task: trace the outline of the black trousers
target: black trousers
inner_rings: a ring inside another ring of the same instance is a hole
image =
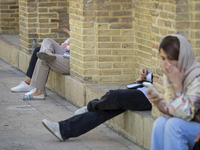
[[[151,110],[152,106],[148,99],[146,97],[141,91],[134,89],[120,89],[118,90],[112,90],[106,93],[100,100],[96,99],[93,100],[88,103],[87,108],[88,108],[88,112],[78,115],[72,117],[66,120],[62,121],[59,122],[61,135],[64,140],[72,137],[76,137],[81,135],[93,129],[102,123],[122,113],[127,110],[138,111]]]
[[[27,76],[31,78],[32,78],[33,73],[38,57],[37,56],[37,52],[41,51],[40,50],[40,47],[36,47],[38,48],[34,48],[36,49],[34,50],[30,60],[29,65],[27,70],[26,75]]]

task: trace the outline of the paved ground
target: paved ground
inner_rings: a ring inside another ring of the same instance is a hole
[[[101,125],[88,133],[77,138],[70,139],[64,142],[61,142],[56,138],[48,131],[44,128],[41,121],[46,118],[55,121],[59,121],[68,118],[73,115],[74,111],[78,109],[67,101],[67,100],[48,90],[47,91],[48,96],[46,100],[41,100],[23,101],[22,98],[24,93],[14,93],[10,92],[10,88],[17,85],[21,81],[24,79],[25,75],[21,72],[11,66],[0,59],[0,150],[143,150],[137,146],[116,133],[104,125]]]

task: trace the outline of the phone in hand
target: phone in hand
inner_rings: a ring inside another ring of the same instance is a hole
[[[161,96],[154,86],[149,82],[144,82],[142,83],[144,87],[145,86],[147,89],[151,89],[153,91],[150,93],[154,94],[157,94],[161,99]]]

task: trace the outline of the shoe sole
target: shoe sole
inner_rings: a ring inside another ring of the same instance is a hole
[[[21,92],[28,92],[33,89],[20,90],[19,91],[10,89],[11,92],[16,92],[14,93]]]
[[[25,95],[22,100],[25,100],[23,101],[28,100],[45,100],[46,98],[47,97],[35,96],[29,95]]]
[[[26,92],[30,92],[28,90],[24,91],[26,90],[19,91],[11,90],[10,91],[15,93]]]
[[[56,58],[56,56],[48,54],[45,52],[38,52],[37,55],[38,58],[42,60],[50,61],[54,61]]]
[[[27,98],[26,100],[26,98],[22,98],[22,100],[26,101],[27,100],[46,100],[46,98],[31,98],[33,99],[29,98],[31,99]]]
[[[52,132],[50,128],[42,121],[42,123],[46,129],[47,129],[57,138],[62,142],[64,141],[58,137],[57,136],[54,132]]]

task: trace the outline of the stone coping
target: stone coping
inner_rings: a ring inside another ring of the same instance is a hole
[[[0,35],[0,39],[6,41],[4,42],[10,43],[10,44],[19,48],[19,35]]]

